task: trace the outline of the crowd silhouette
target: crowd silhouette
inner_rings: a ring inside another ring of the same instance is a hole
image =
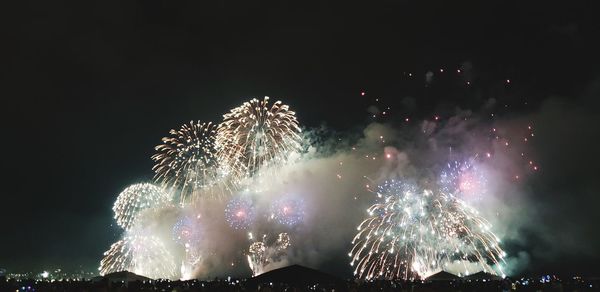
[[[112,282],[105,278],[92,280],[63,280],[57,281],[35,280],[20,280],[0,278],[0,291],[122,291],[221,291],[225,292],[252,291],[274,292],[283,291],[326,291],[330,292],[345,291],[353,292],[366,291],[403,291],[412,292],[457,291],[463,292],[480,291],[525,291],[529,292],[546,291],[566,292],[571,291],[600,291],[600,280],[576,278],[565,280],[554,278],[548,280],[530,279],[510,280],[512,279],[464,281],[462,280],[450,281],[371,281],[367,282],[349,281],[326,283],[303,284],[275,283],[253,283],[252,281],[240,280],[227,281],[223,280],[203,281],[196,280],[182,281],[171,281],[165,280],[121,282]]]

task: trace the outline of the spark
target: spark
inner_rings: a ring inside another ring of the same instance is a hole
[[[166,189],[178,191],[181,204],[196,200],[200,194],[218,198],[228,194],[229,187],[225,182],[226,174],[219,171],[215,154],[214,142],[215,138],[215,127],[212,123],[192,122],[185,124],[178,130],[173,129],[169,132],[170,136],[162,138],[163,143],[155,147],[156,153],[151,157],[155,164],[153,168],[155,175],[155,181],[162,184]]]
[[[177,220],[172,229],[174,241],[182,245],[188,245],[199,242],[202,238],[203,234],[201,230],[201,223],[199,217],[184,215]]]
[[[108,251],[104,253],[104,257],[101,261],[99,269],[100,275],[104,275],[115,272],[124,271],[129,271],[133,273],[155,279],[161,278],[166,279],[173,279],[176,274],[175,262],[173,257],[158,238],[153,236],[129,235],[113,244]]]
[[[269,106],[269,97],[265,97],[263,100],[253,99],[223,115],[223,122],[218,126],[215,143],[217,151],[216,155],[221,164],[225,168],[224,172],[229,173],[239,180],[251,177],[269,166],[282,165],[287,162],[291,154],[300,151],[301,145],[300,129],[294,112],[290,110],[288,105],[278,101]]]
[[[287,255],[286,250],[291,245],[290,236],[286,233],[280,233],[274,242],[269,241],[268,235],[263,235],[262,240],[254,242],[249,246],[247,258],[249,266],[254,276],[256,276],[266,272],[267,265],[271,263],[280,261]]]
[[[302,200],[288,197],[284,197],[273,202],[271,206],[271,214],[270,218],[274,219],[276,221],[280,224],[290,226],[295,226],[301,223],[304,219],[305,215],[304,208],[304,204]]]
[[[253,203],[251,199],[247,197],[237,197],[231,199],[226,206],[225,211],[226,220],[233,229],[241,230],[249,228],[253,222],[255,218],[255,209]]]
[[[129,186],[119,194],[113,206],[114,216],[119,226],[126,230],[131,228],[142,211],[150,209],[156,209],[170,205],[170,196],[161,188],[152,184],[146,183],[141,183]]]
[[[406,279],[425,278],[439,270],[439,266],[457,262],[466,266],[474,264],[484,271],[503,274],[498,265],[503,259],[504,251],[500,248],[498,239],[489,229],[490,224],[476,213],[475,210],[462,201],[439,191],[422,189],[413,184],[396,181],[388,181],[378,187],[376,192],[383,198],[369,208],[369,216],[357,227],[358,231],[352,242],[354,246],[350,252],[351,266],[355,267],[354,273],[361,278],[368,279],[380,278],[385,279]]]
[[[488,181],[485,172],[479,167],[475,163],[472,158],[469,160],[460,162],[456,161],[447,164],[440,174],[439,181],[440,189],[447,194],[451,194],[465,200],[480,200],[486,197]]]

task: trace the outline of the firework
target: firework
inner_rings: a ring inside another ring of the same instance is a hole
[[[445,169],[441,173],[439,181],[441,190],[447,194],[452,194],[466,200],[481,199],[487,194],[487,187],[488,183],[487,178],[483,171],[472,162],[470,161],[461,162],[455,161],[447,164]]]
[[[185,257],[181,264],[180,271],[182,280],[192,279],[195,268],[202,258],[201,247],[200,243],[204,234],[202,231],[202,227],[199,215],[194,216],[184,215],[177,220],[172,229],[174,241],[182,245],[185,249]]]
[[[178,243],[184,245],[188,245],[196,243],[200,241],[202,237],[201,227],[200,216],[192,216],[184,215],[179,218],[176,222],[173,227],[173,239]]]
[[[176,276],[176,268],[174,259],[159,239],[153,236],[143,236],[134,235],[128,236],[113,244],[108,251],[104,253],[104,257],[101,261],[99,269],[100,275],[103,275],[115,272],[124,271],[128,271],[154,279],[160,278],[171,279]]]
[[[263,235],[262,241],[253,242],[250,246],[248,251],[249,253],[247,257],[249,265],[253,273],[253,277],[266,272],[266,266],[271,263],[280,261],[286,254],[286,250],[291,245],[288,233],[280,233],[274,242],[269,242],[267,235]]]
[[[188,124],[183,124],[179,130],[171,130],[169,137],[162,138],[163,143],[155,147],[156,153],[151,157],[155,162],[153,169],[155,173],[155,181],[161,183],[166,189],[178,190],[181,203],[193,201],[201,194],[216,197],[220,197],[227,188],[217,184],[224,183],[224,176],[219,173],[214,150],[214,142],[215,128],[212,123],[204,123],[192,121]]]
[[[225,213],[226,219],[231,227],[238,230],[246,229],[250,227],[253,222],[255,218],[255,209],[253,203],[251,199],[246,197],[239,198],[232,198],[227,204],[225,209]]]
[[[459,265],[462,269],[461,274],[470,274],[477,269],[496,274],[503,274],[501,266],[505,254],[499,245],[499,239],[490,231],[491,225],[473,209],[458,199],[440,192],[420,189],[413,184],[391,181],[378,187],[377,192],[378,202],[368,209],[369,217],[358,226],[358,232],[352,242],[354,246],[349,254],[355,275],[367,279],[395,279],[400,278],[407,279],[424,278],[451,265]]]
[[[113,206],[114,216],[119,226],[128,231],[133,225],[140,214],[142,210],[152,209],[166,206],[170,204],[170,196],[161,188],[149,183],[141,183],[139,184],[135,184],[128,187],[120,193]]]
[[[253,276],[259,275],[260,271],[259,269],[267,263],[266,252],[267,249],[264,243],[261,241],[259,242],[255,242],[250,245],[249,250],[248,261],[250,268],[253,272]]]
[[[290,110],[288,105],[284,105],[279,100],[269,107],[269,98],[265,97],[262,101],[255,99],[245,103],[241,106],[233,109],[223,116],[224,120],[218,127],[216,139],[217,156],[222,165],[227,167],[224,171],[231,174],[241,180],[257,173],[262,169],[269,166],[281,164],[288,160],[290,154],[300,150],[301,144],[300,129],[294,112]]]
[[[303,221],[304,217],[304,206],[303,201],[297,199],[291,198],[282,198],[273,202],[270,209],[271,213],[270,218],[278,222],[279,224],[291,226],[295,226],[299,224]]]

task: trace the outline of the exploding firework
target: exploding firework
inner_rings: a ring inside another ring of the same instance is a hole
[[[482,199],[487,193],[487,187],[488,183],[487,178],[483,171],[472,162],[468,161],[462,162],[455,161],[447,164],[445,169],[441,173],[439,181],[441,191],[458,197],[464,200],[469,200]]]
[[[165,188],[178,191],[181,203],[193,201],[201,194],[216,197],[223,196],[227,188],[224,184],[224,176],[220,174],[214,151],[215,128],[212,123],[204,123],[192,121],[188,124],[183,124],[179,130],[170,130],[170,136],[162,139],[163,143],[155,147],[156,153],[151,157],[155,162],[153,169],[155,173],[155,181],[161,183]]]
[[[266,251],[267,249],[264,243],[261,241],[259,242],[255,242],[250,245],[249,250],[248,261],[250,268],[253,272],[253,276],[259,275],[261,273],[259,269],[267,264]]]
[[[499,240],[490,230],[491,225],[473,209],[458,199],[440,192],[435,193],[429,190],[422,190],[414,185],[395,181],[391,181],[379,186],[376,192],[379,201],[368,209],[369,217],[358,226],[358,232],[352,242],[354,246],[349,254],[355,275],[367,279],[395,279],[400,278],[407,279],[424,278],[440,270],[447,269],[450,265],[461,269],[461,274],[467,274],[481,270],[496,274],[503,274],[501,266],[505,253],[499,246]]]
[[[187,280],[193,278],[193,272],[196,266],[202,259],[201,247],[200,243],[203,235],[202,228],[200,220],[201,216],[199,215],[196,216],[182,215],[173,226],[173,237],[174,241],[182,245],[185,249],[185,257],[182,262],[180,270],[181,274],[181,279]]]
[[[239,198],[232,198],[227,204],[225,209],[225,213],[226,219],[231,227],[238,230],[248,229],[252,224],[255,218],[255,210],[254,205],[251,199],[246,197],[241,197]]]
[[[269,107],[269,98],[265,97],[262,101],[255,99],[245,103],[241,106],[233,109],[223,116],[224,120],[218,127],[216,139],[217,156],[222,165],[226,168],[225,172],[229,173],[241,180],[257,173],[262,169],[269,166],[281,164],[288,160],[290,153],[300,151],[301,145],[300,129],[294,112],[290,110],[288,105],[284,105],[279,100]]]
[[[288,233],[280,233],[274,242],[268,242],[268,236],[263,234],[262,241],[253,242],[249,247],[248,262],[254,276],[256,276],[266,272],[266,268],[269,264],[280,261],[285,257],[287,248],[291,245]]]
[[[173,227],[173,238],[177,243],[188,246],[199,242],[202,238],[200,215],[194,216],[183,215],[176,222]]]
[[[114,216],[118,225],[127,230],[131,228],[142,211],[166,206],[170,204],[170,196],[161,188],[149,183],[141,183],[139,184],[135,184],[128,187],[120,193],[113,206]]]
[[[278,222],[279,224],[291,226],[295,226],[299,224],[303,221],[304,217],[304,205],[302,201],[297,199],[291,198],[282,198],[273,202],[270,209],[271,213],[270,218]]]
[[[176,276],[176,268],[174,259],[159,239],[153,236],[142,236],[134,235],[132,236],[127,236],[121,240],[113,244],[108,251],[104,253],[104,257],[101,261],[99,269],[100,275],[103,275],[115,272],[124,271],[128,271],[154,279],[160,278],[171,279]]]

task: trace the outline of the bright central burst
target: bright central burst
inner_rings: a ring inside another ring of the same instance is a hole
[[[131,185],[119,195],[113,207],[117,224],[126,231],[123,238],[112,246],[101,261],[100,274],[128,270],[153,278],[171,278],[177,277],[171,255],[156,235],[164,234],[163,225],[152,224],[153,216],[175,212],[180,217],[172,226],[172,241],[185,250],[179,277],[186,279],[192,277],[206,255],[203,238],[206,230],[205,225],[216,218],[200,218],[200,213],[190,211],[220,201],[210,199],[221,199],[232,196],[226,206],[225,217],[231,227],[236,230],[244,230],[254,227],[257,210],[251,196],[241,192],[241,187],[258,192],[258,188],[252,188],[249,184],[260,185],[257,179],[265,169],[275,169],[290,161],[294,154],[301,150],[301,132],[294,112],[280,101],[271,104],[267,96],[263,100],[253,99],[232,110],[223,116],[224,120],[217,126],[209,122],[192,121],[170,131],[167,137],[162,138],[162,143],[155,147],[156,152],[153,156],[156,185],[146,183]],[[299,203],[291,201],[281,210],[277,209],[272,218],[285,225],[297,225],[302,218],[302,209]],[[289,237],[280,234],[280,242],[275,249],[277,257],[285,255],[285,250],[289,245]],[[271,181],[275,176],[264,176]],[[258,263],[254,267],[264,270]],[[247,185],[241,184],[250,178]]]
[[[369,217],[358,226],[358,232],[352,242],[354,246],[350,253],[351,265],[355,267],[355,274],[364,279],[410,279],[425,278],[434,273],[452,266],[460,270],[463,275],[483,270],[490,273],[504,275],[501,266],[505,254],[499,245],[499,240],[490,230],[491,225],[473,209],[460,200],[449,194],[420,188],[413,184],[396,181],[388,181],[378,187],[376,193],[379,201],[368,209]]]

